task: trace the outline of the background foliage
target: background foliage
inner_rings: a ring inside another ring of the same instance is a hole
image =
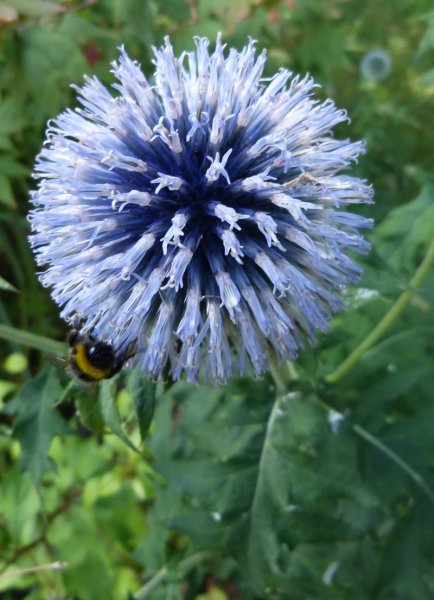
[[[401,600],[434,598],[434,394],[433,277],[434,195],[434,12],[431,0],[364,0],[219,0],[0,0],[0,323],[22,330],[0,346],[0,595],[6,599],[106,599],[131,598],[217,600]],[[323,87],[318,93],[333,98],[350,113],[353,123],[338,134],[367,140],[368,152],[358,166],[358,174],[370,180],[376,189],[376,205],[363,209],[377,221],[370,238],[374,249],[364,260],[365,275],[360,287],[349,292],[347,310],[335,318],[331,330],[294,365],[260,381],[236,380],[224,388],[153,385],[132,371],[89,391],[78,388],[61,370],[51,367],[37,347],[62,351],[63,346],[45,339],[64,340],[66,332],[46,291],[39,286],[26,240],[27,195],[34,158],[41,145],[46,121],[75,102],[69,84],[81,82],[83,73],[96,73],[106,84],[111,81],[108,65],[121,43],[151,73],[151,46],[170,34],[177,51],[192,47],[192,35],[214,36],[221,30],[228,44],[241,48],[249,35],[269,50],[269,73],[284,65],[301,74],[309,70]],[[382,47],[391,57],[391,72],[381,79],[363,76],[359,64],[367,52]]]

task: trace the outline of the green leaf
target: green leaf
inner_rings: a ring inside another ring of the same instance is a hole
[[[428,86],[426,87],[433,86],[434,84],[434,68],[432,68],[420,76],[420,84],[423,86]]]
[[[423,20],[427,23],[427,28],[425,33],[420,41],[418,50],[416,54],[420,57],[422,56],[434,48],[434,11],[431,11],[424,15]]]
[[[2,472],[0,502],[0,513],[2,516],[2,526],[0,530],[3,530],[4,524],[8,524],[11,546],[8,548],[6,544],[2,546],[2,551],[0,555],[0,564],[7,559],[8,555],[12,555],[12,548],[28,542],[29,527],[29,523],[35,523],[39,520],[37,516],[40,509],[40,502],[35,487],[29,474],[23,473],[16,463],[15,463],[9,471]],[[0,595],[4,588],[0,587]]]
[[[80,392],[75,399],[79,417],[84,426],[100,436],[103,432],[104,428],[104,421],[102,413],[101,405],[96,398],[92,397],[88,394]]]
[[[14,292],[18,292],[17,288],[16,288],[2,277],[0,275],[0,290],[10,291]]]
[[[6,380],[0,379],[0,406],[2,405],[5,398],[10,394],[17,389],[17,384],[8,380]]]
[[[29,175],[29,168],[25,167],[11,156],[6,155],[4,156],[0,156],[0,175],[6,176],[9,178],[25,177]]]
[[[61,397],[63,389],[56,372],[53,368],[47,368],[36,377],[29,380],[24,384],[17,397],[17,404],[19,408],[14,429],[14,434],[20,442],[22,449],[22,455],[21,462],[23,469],[29,472],[35,482],[39,481],[45,472],[55,470],[55,466],[48,453],[53,437],[70,433],[69,427],[53,406]]]
[[[83,75],[90,67],[86,63],[85,58],[76,41],[62,35],[51,27],[30,28],[23,32],[21,44],[22,60],[21,65],[23,69],[20,73],[25,91],[31,96],[32,102],[27,115],[31,118],[35,118],[42,124],[46,118],[56,114],[71,102],[72,95],[70,86],[72,82],[81,83]],[[42,72],[45,76],[41,77]]]
[[[10,181],[5,175],[0,175],[0,203],[8,208],[12,209],[16,209],[17,205],[15,199],[12,189]]]
[[[434,183],[426,182],[423,186],[420,194],[415,200],[390,211],[384,221],[376,227],[374,235],[374,245],[377,253],[395,269],[406,269],[410,271],[414,270],[414,266],[418,253],[434,234]]]
[[[140,451],[130,440],[123,430],[121,419],[115,400],[115,384],[113,380],[104,380],[99,383],[99,391],[98,398],[101,408],[102,415],[107,426],[133,451],[140,453]]]
[[[0,136],[7,136],[14,133],[18,132],[21,128],[23,124],[22,119],[18,115],[16,106],[11,99],[6,100],[0,97]]]
[[[313,398],[303,398],[294,393],[274,402],[268,380],[257,385],[248,381],[232,384],[225,392],[206,388],[188,390],[178,385],[172,389],[157,410],[154,441],[155,467],[168,479],[169,487],[158,493],[170,495],[175,489],[184,503],[168,516],[169,526],[188,535],[200,545],[231,555],[243,570],[245,583],[260,597],[305,600],[308,596],[329,599],[346,598],[344,590],[354,598],[368,598],[369,584],[362,575],[368,571],[370,558],[377,552],[369,538],[382,511],[374,493],[366,487],[358,470],[357,441],[347,423],[339,423]],[[359,576],[354,577],[353,560],[359,555]],[[339,576],[334,577],[332,566],[336,562],[339,567]]]
[[[208,593],[198,595],[195,599],[196,600],[229,600],[228,596],[227,595],[224,591],[219,588],[213,586],[206,592]]]
[[[139,426],[140,433],[142,441],[146,438],[154,413],[156,397],[156,384],[148,378],[144,376],[137,368],[128,373],[126,381],[128,390],[131,394]]]

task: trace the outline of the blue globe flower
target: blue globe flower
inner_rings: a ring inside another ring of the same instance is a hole
[[[362,75],[367,79],[378,81],[384,79],[390,74],[392,67],[392,60],[390,54],[383,49],[379,48],[367,52],[363,57],[360,64]]]
[[[295,359],[298,348],[315,342],[314,331],[327,329],[331,315],[344,305],[340,296],[348,283],[357,280],[362,272],[346,251],[366,252],[369,246],[357,230],[371,226],[371,220],[342,210],[345,206],[372,201],[372,190],[364,181],[339,172],[350,166],[364,149],[363,143],[333,139],[331,129],[348,117],[329,100],[319,101],[313,97],[314,81],[309,77],[300,78],[283,69],[271,78],[262,78],[267,53],[256,54],[253,40],[242,51],[226,50],[219,35],[213,54],[207,38],[196,38],[196,50],[175,57],[169,39],[155,52],[155,78],[149,84],[137,62],[131,60],[123,49],[112,70],[117,80],[114,96],[97,78],[87,78],[78,93],[82,107],[66,111],[49,124],[46,143],[34,168],[39,187],[32,193],[31,242],[38,264],[46,268],[39,278],[62,308],[61,316],[69,322],[80,319],[84,329],[110,344],[120,353],[135,342],[137,351],[131,362],[153,377],[160,377],[167,364],[174,380],[184,375],[190,382],[203,378],[219,383],[246,371],[259,375],[268,369],[270,356]]]

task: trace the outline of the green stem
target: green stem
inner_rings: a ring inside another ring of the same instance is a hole
[[[274,361],[270,358],[269,366],[269,370],[275,385],[278,395],[284,395],[287,391],[287,385],[279,369],[276,365]]]
[[[274,381],[278,395],[283,395],[289,391],[291,383],[299,378],[297,371],[294,365],[291,361],[287,361],[279,363],[276,359],[275,355],[270,352],[268,357],[269,359],[269,371]]]
[[[169,574],[169,569],[166,567],[161,568],[157,574],[153,577],[139,590],[133,596],[134,600],[143,600],[150,597],[152,593]],[[202,551],[188,557],[179,563],[176,570],[178,575],[185,575],[196,566],[205,561],[209,560],[212,556],[208,551]]]
[[[371,347],[375,345],[378,341],[392,325],[412,299],[417,290],[427,275],[434,261],[434,239],[430,244],[425,255],[409,285],[409,289],[403,292],[398,298],[389,310],[369,334],[351,354],[338,366],[336,370],[326,376],[325,379],[328,383],[336,383],[348,374],[349,371],[359,362],[362,357]]]
[[[298,380],[299,378],[298,372],[293,362],[291,361],[287,361],[286,366],[291,380]]]
[[[57,561],[47,564],[39,565],[32,567],[15,570],[0,574],[0,578],[7,577],[15,577],[29,574],[33,574],[42,571],[50,570],[55,571],[64,569],[68,566],[66,562]]]
[[[114,5],[113,12],[113,16],[114,28],[118,28],[120,24],[121,0],[115,0]]]
[[[6,325],[0,324],[0,339],[37,349],[48,354],[61,355],[65,355],[66,351],[66,346],[64,343],[58,342],[49,338]]]

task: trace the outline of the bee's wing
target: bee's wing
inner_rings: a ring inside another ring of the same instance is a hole
[[[47,355],[46,357],[49,362],[55,366],[61,368],[65,368],[67,365],[67,361],[65,357],[63,357],[56,355]]]

